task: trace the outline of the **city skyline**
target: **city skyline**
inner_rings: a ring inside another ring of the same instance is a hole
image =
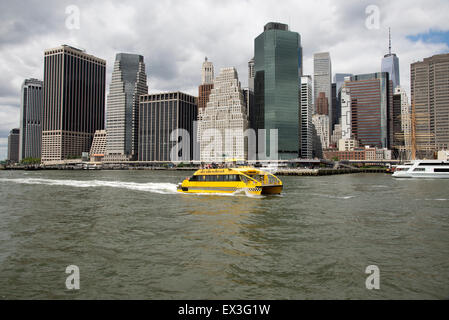
[[[379,26],[370,30],[365,23],[370,16],[366,9],[370,4],[358,1],[336,7],[333,3],[323,4],[286,2],[278,6],[272,1],[259,2],[249,1],[244,2],[232,1],[225,4],[207,4],[208,8],[226,22],[215,24],[216,18],[200,8],[205,5],[200,1],[186,4],[181,2],[161,3],[146,4],[137,2],[116,4],[97,2],[93,5],[83,1],[48,3],[44,6],[31,2],[26,9],[14,4],[2,5],[2,19],[0,31],[0,70],[3,76],[0,81],[0,159],[6,158],[8,132],[19,125],[20,86],[25,78],[43,79],[43,65],[44,51],[64,43],[83,48],[88,52],[107,61],[107,93],[109,89],[115,53],[126,52],[142,54],[145,58],[150,93],[165,91],[179,90],[196,96],[201,81],[199,71],[205,55],[211,58],[216,67],[235,66],[241,76],[243,88],[247,86],[247,63],[253,56],[253,40],[267,22],[274,21],[288,24],[291,30],[300,34],[303,49],[304,63],[303,74],[313,74],[313,53],[327,51],[331,53],[333,73],[349,72],[355,74],[379,72],[382,58],[388,51],[388,26],[392,31],[392,49],[400,58],[400,73],[401,83],[410,97],[410,63],[448,50],[449,26],[444,14],[449,5],[442,1],[432,1],[426,8],[418,9],[412,3],[373,1],[372,5],[379,9]],[[75,21],[67,20],[75,11],[66,10],[74,6],[79,10],[79,28],[70,28]],[[159,16],[147,29],[138,26],[147,26],[146,21],[151,21],[146,13]],[[162,17],[157,13],[171,8],[170,15]],[[200,19],[188,19],[193,12],[198,15]],[[97,29],[102,31],[98,33],[92,31]],[[351,52],[351,60],[346,56]]]

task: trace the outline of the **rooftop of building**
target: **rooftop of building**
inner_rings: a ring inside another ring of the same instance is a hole
[[[268,22],[264,27],[264,31],[273,30],[278,30],[289,31],[289,28],[287,24],[280,23],[278,22]]]
[[[416,64],[417,63],[425,63],[443,61],[448,61],[449,59],[449,53],[442,53],[444,54],[440,54],[434,55],[430,57],[425,58],[421,61],[417,61],[411,64],[412,65]]]
[[[179,91],[173,91],[169,92],[151,93],[143,95],[140,95],[139,100],[141,102],[151,101],[166,100],[170,100],[179,99],[187,97],[191,99],[192,101],[198,98],[189,94]]]
[[[80,49],[69,45],[64,44],[58,47],[48,49],[44,51],[44,55],[46,56],[48,55],[57,54],[65,52],[69,52],[79,57],[90,58],[90,59],[103,64],[105,65],[107,61],[103,59],[90,54],[89,53],[88,55],[84,49]]]

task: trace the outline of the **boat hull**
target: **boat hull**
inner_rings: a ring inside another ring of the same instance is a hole
[[[283,185],[274,185],[270,186],[262,186],[262,189],[261,194],[279,194],[281,193],[283,189]]]
[[[395,178],[418,178],[437,179],[449,179],[449,174],[444,174],[438,173],[440,174],[425,173],[419,174],[421,173],[404,173],[398,174],[394,173],[392,176]]]
[[[250,194],[257,195],[271,195],[280,194],[283,189],[283,185],[273,185],[275,186],[249,187],[238,188],[230,187],[186,187],[178,186],[177,191],[183,193],[196,193],[200,194],[209,193],[213,194],[214,193],[220,193],[220,194],[224,193],[231,194],[236,192],[242,190]]]

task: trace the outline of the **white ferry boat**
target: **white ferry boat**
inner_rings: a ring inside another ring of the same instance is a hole
[[[396,178],[449,178],[449,161],[435,160],[416,160],[414,161],[408,162],[402,165],[399,165],[394,168],[394,172],[392,176]]]

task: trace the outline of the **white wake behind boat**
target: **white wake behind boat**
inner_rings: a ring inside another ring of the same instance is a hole
[[[396,178],[449,178],[449,161],[435,160],[413,160],[415,161],[408,162],[402,165],[395,166],[394,172],[392,176]]]

